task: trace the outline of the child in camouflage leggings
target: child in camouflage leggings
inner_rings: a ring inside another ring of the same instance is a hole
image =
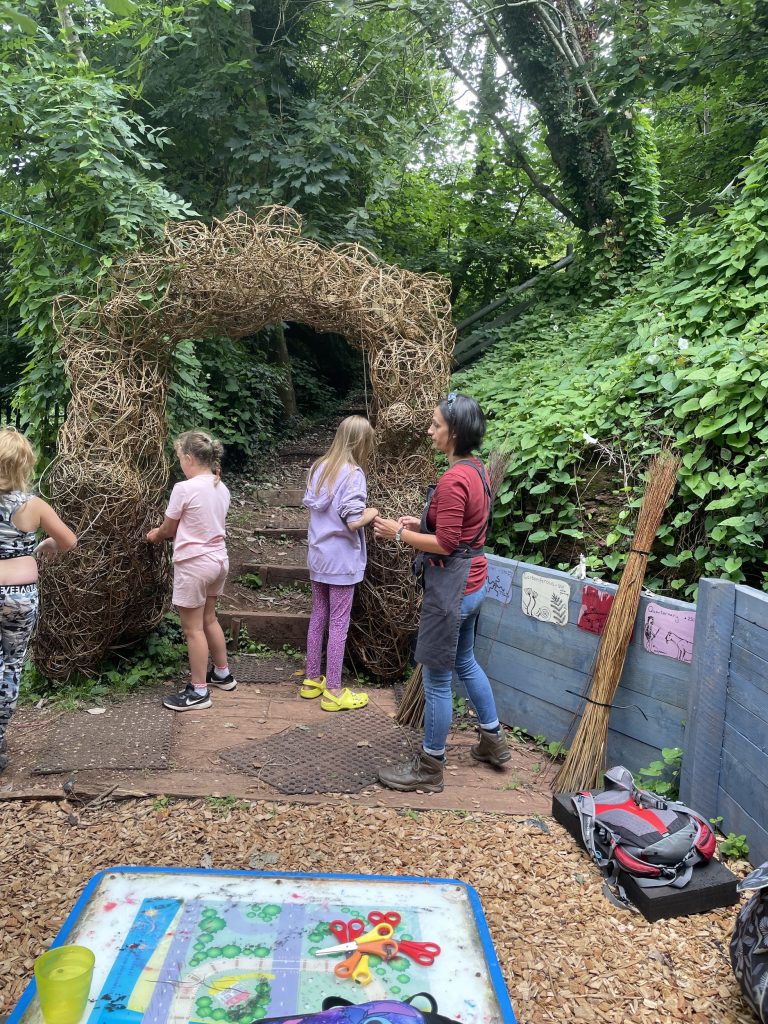
[[[6,744],[6,729],[17,703],[21,672],[29,641],[36,621],[38,609],[38,588],[36,583],[16,586],[0,586],[0,771],[7,765]]]
[[[21,671],[38,612],[37,564],[36,557],[51,557],[76,546],[77,538],[46,502],[27,491],[35,457],[32,447],[23,435],[11,429],[0,430],[0,771],[7,767],[6,730],[17,703]],[[36,545],[36,534],[39,529],[48,535],[41,543]]]

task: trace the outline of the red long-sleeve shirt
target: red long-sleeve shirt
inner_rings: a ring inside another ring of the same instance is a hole
[[[485,542],[487,529],[488,503],[479,474],[471,465],[457,464],[448,469],[437,484],[427,518],[427,524],[434,532],[442,548],[451,553],[461,544],[468,544],[474,540],[478,531],[482,531],[473,546],[482,547]],[[487,577],[487,560],[483,557],[472,558],[465,594],[480,590]],[[479,459],[472,458],[472,462],[485,472]]]

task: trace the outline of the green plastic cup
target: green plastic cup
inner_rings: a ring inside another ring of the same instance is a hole
[[[52,949],[35,959],[34,970],[39,1001],[45,1024],[78,1024],[85,1010],[90,992],[95,958],[93,952],[84,946],[66,945]]]

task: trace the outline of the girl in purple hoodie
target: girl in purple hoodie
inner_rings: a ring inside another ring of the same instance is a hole
[[[300,691],[300,696],[309,699],[320,697],[322,710],[331,712],[361,708],[369,702],[367,694],[354,692],[341,686],[342,667],[355,585],[363,579],[367,556],[364,529],[378,514],[377,509],[366,507],[367,489],[365,473],[374,444],[374,432],[369,422],[361,416],[350,416],[341,421],[329,450],[314,463],[309,472],[303,503],[310,511],[308,535],[308,558],[313,600],[307,640],[306,676]],[[320,674],[323,641],[327,632],[326,675]]]

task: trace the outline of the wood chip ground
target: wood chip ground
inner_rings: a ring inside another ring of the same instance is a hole
[[[347,801],[315,806],[268,802],[240,803],[233,808],[214,801],[144,799],[82,806],[74,802],[5,802],[0,805],[2,880],[0,887],[0,1014],[9,1012],[29,978],[34,958],[47,948],[89,878],[101,869],[120,864],[180,866],[243,869],[268,861],[271,870],[427,875],[460,878],[478,889],[517,1017],[521,1024],[586,1021],[596,1024],[678,1024],[752,1024],[754,1019],[741,1000],[726,952],[736,908],[652,924],[610,906],[602,895],[599,877],[565,831],[549,818],[519,819],[492,815],[353,806]]]

